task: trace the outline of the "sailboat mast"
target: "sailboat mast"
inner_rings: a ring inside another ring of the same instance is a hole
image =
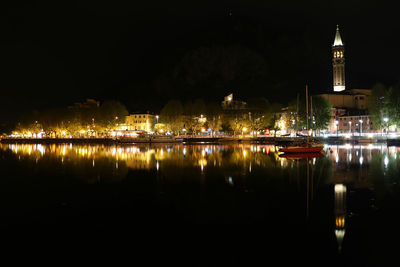
[[[308,127],[309,129],[308,120],[308,115],[309,117],[308,110],[308,87],[306,84],[306,123],[307,139],[307,145],[308,143]]]
[[[311,138],[313,135],[313,116],[312,101],[312,96],[310,96],[310,114],[311,114],[310,118],[310,122],[311,128],[310,126],[311,130]]]
[[[296,116],[295,120],[296,126],[296,130],[295,128],[296,132],[297,132],[299,128],[298,126],[299,122],[299,114],[298,116],[299,112],[299,93],[297,93],[297,97],[296,112]]]

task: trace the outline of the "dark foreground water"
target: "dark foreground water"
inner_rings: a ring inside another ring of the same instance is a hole
[[[305,264],[315,266],[391,266],[399,262],[400,202],[399,148],[373,145],[362,146],[342,145],[325,147],[324,157],[291,159],[279,157],[274,146],[253,144],[227,145],[145,145],[135,146],[2,144],[0,151],[1,177],[0,181],[1,205],[0,225],[3,231],[22,229],[57,233],[68,231],[83,233],[94,230],[100,234],[117,232],[123,240],[129,234],[128,244],[134,245],[127,258],[146,261],[145,266],[173,265],[180,264],[188,266],[289,266]]]

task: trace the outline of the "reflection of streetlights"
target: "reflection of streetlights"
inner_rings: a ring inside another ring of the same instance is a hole
[[[338,138],[338,122],[339,124],[338,120],[335,120],[335,123],[337,135]]]
[[[361,119],[359,120],[360,124],[360,136],[362,136],[362,126],[363,120]]]

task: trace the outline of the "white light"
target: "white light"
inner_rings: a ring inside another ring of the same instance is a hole
[[[386,168],[387,168],[389,161],[388,157],[389,156],[385,155],[384,160],[384,164]]]
[[[334,90],[335,92],[339,92],[345,90],[345,86],[334,86]]]
[[[346,186],[345,186],[342,184],[335,184],[335,185],[334,189],[335,193],[345,193],[346,191]]]

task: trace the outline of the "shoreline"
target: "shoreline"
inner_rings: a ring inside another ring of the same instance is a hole
[[[126,144],[155,143],[165,143],[169,144],[190,143],[196,144],[211,143],[221,144],[228,143],[258,143],[276,145],[287,145],[293,142],[298,141],[303,139],[303,137],[223,137],[191,137],[179,138],[179,137],[174,140],[159,140],[155,139],[151,140],[147,139],[129,140],[130,141],[107,138],[1,138],[0,143],[5,144],[21,143],[24,144],[61,144],[65,143],[86,144],[116,144],[121,145]],[[331,144],[341,144],[346,143],[361,144],[384,143],[388,145],[400,145],[400,139],[389,139],[383,138],[375,139],[360,137],[345,138],[339,137],[313,137],[314,140],[324,143]]]

